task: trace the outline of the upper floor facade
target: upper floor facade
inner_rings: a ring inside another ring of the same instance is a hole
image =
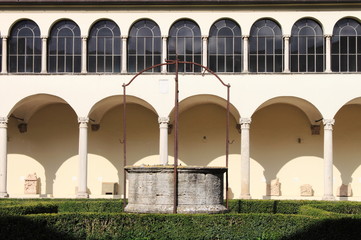
[[[317,5],[313,8],[308,6],[275,8],[237,5],[215,7],[211,5],[202,7],[196,6],[186,8],[181,4],[176,6],[148,7],[146,5],[132,6],[73,7],[44,6],[38,5],[25,7],[20,10],[10,6],[0,6],[0,32],[2,40],[1,61],[1,73],[50,73],[54,74],[75,73],[106,74],[119,73],[134,73],[156,64],[176,58],[201,64],[218,73],[263,73],[348,72],[361,72],[361,30],[360,23],[361,13],[355,8],[344,5],[344,9],[326,5]],[[183,64],[179,71],[192,73],[201,72],[201,68]],[[175,72],[174,67],[161,67],[150,70],[155,73]]]

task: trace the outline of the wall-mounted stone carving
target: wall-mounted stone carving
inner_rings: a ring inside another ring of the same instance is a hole
[[[351,184],[345,185],[346,184],[342,184],[339,188],[338,186],[337,195],[339,197],[351,197],[352,195],[352,189]]]
[[[270,196],[281,196],[281,183],[280,183],[278,178],[277,178],[273,180],[270,180],[272,181],[268,184],[267,185],[267,195]]]
[[[29,174],[25,180],[24,189],[24,193],[27,194],[39,194],[39,179],[36,174],[36,173],[32,174]]]
[[[309,184],[303,184],[305,185],[301,185],[300,190],[301,197],[302,196],[314,196],[314,190],[313,190],[311,185]]]

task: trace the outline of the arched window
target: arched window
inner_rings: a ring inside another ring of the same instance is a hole
[[[64,20],[59,22],[55,24],[51,30],[48,43],[48,71],[57,73],[70,72],[81,72],[81,43],[80,30],[78,26],[72,21],[68,20]]]
[[[361,71],[361,37],[360,39],[361,31],[361,27],[359,22],[355,20],[351,19],[340,19],[335,25],[333,30],[332,43],[332,71],[337,72],[357,72]]]
[[[294,24],[292,28],[291,36],[290,41],[290,50],[291,72],[324,72],[324,38],[322,29],[318,23],[310,19],[301,19]]]
[[[88,45],[87,49],[88,53],[88,72],[106,73],[115,73],[120,72],[121,64],[121,47],[120,30],[118,26],[112,21],[107,20],[103,20],[94,24],[90,31],[88,41]]]
[[[22,72],[33,73],[40,72],[41,68],[41,45],[40,30],[37,24],[32,21],[28,20],[24,20],[15,24],[11,30],[11,31],[8,43],[8,71],[14,73],[24,73]]]
[[[274,21],[267,19],[263,19],[254,23],[252,27],[250,32],[249,45],[250,45],[249,68],[251,72],[283,72],[283,44],[282,33],[280,27]]]
[[[141,20],[133,25],[130,31],[128,42],[128,72],[137,72],[142,70],[153,65],[161,63],[161,37],[160,30],[157,24],[150,20]],[[160,72],[160,67],[149,70],[151,72]]]
[[[215,23],[214,23],[210,30],[208,46],[208,61],[210,69],[216,72],[242,72],[242,43],[241,30],[239,26],[234,22],[230,20],[221,20]]]
[[[169,32],[168,47],[168,60],[175,60],[177,56],[179,60],[184,61],[195,62],[201,64],[202,58],[202,48],[201,35],[200,30],[197,24],[192,21],[186,20],[180,20],[172,25]],[[201,68],[192,64],[179,64],[179,72],[200,72]],[[175,72],[175,65],[169,65],[168,72]]]

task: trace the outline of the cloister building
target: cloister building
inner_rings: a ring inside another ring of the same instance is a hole
[[[216,73],[223,82],[230,85],[229,198],[280,199],[336,199],[361,200],[361,3],[357,0],[134,0],[1,0],[0,5],[1,64],[0,85],[0,197],[52,197],[61,198],[84,197],[121,197],[123,193],[123,85],[145,68],[177,59],[196,63],[207,67]],[[225,166],[225,135],[227,91],[214,76],[198,65],[179,64],[179,160],[182,165]],[[138,76],[127,88],[127,165],[172,164],[174,155],[174,106],[175,65],[163,65],[151,69]],[[38,188],[35,194],[27,194],[24,188],[28,175],[36,173]],[[116,187],[110,196],[103,190],[107,183]]]

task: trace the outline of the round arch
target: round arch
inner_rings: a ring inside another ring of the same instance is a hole
[[[115,95],[102,99],[95,104],[93,106],[89,112],[88,116],[96,123],[99,123],[103,117],[109,110],[118,105],[123,104],[123,96],[119,95]],[[158,115],[158,114],[154,107],[143,99],[133,96],[127,95],[126,98],[127,104],[130,103],[136,104],[148,109]]]
[[[64,104],[69,105],[71,109],[75,112],[74,108],[67,102],[63,99],[57,96],[48,94],[33,94],[35,95],[28,96],[24,98],[15,104],[12,108],[8,114],[8,117],[12,115],[18,118],[24,119],[25,122],[29,121],[32,116],[40,109],[46,106],[53,104],[60,103]]]
[[[186,111],[195,106],[205,104],[214,104],[226,109],[227,100],[218,96],[206,94],[201,94],[203,95],[194,95],[180,101],[179,106],[179,114]],[[235,106],[230,103],[230,113],[234,118],[237,122],[240,118],[240,115],[238,111],[235,107]],[[169,114],[169,115],[172,120],[174,113],[174,107]]]
[[[298,108],[304,112],[308,119],[311,125],[315,124],[320,121],[323,117],[319,110],[311,103],[304,99],[292,96],[279,96],[281,97],[276,97],[268,100],[263,103],[257,108],[253,114],[259,110],[266,107],[274,104],[278,104],[282,103],[285,104],[289,104]]]

